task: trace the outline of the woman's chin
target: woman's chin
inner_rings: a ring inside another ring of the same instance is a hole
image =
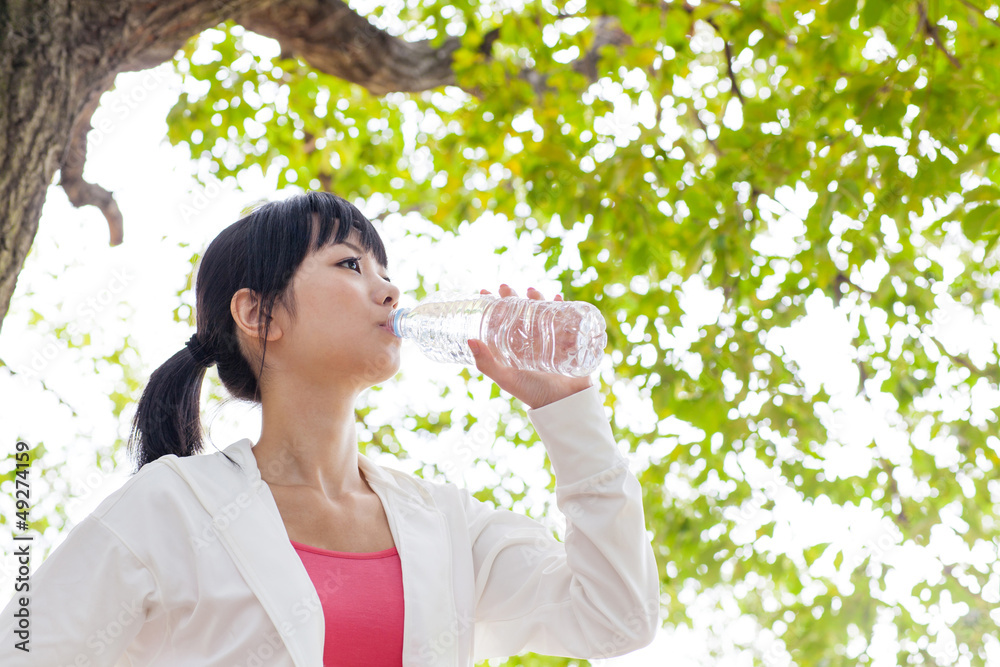
[[[369,359],[365,364],[360,374],[360,382],[365,386],[370,387],[381,383],[392,378],[399,372],[400,366],[400,357],[398,347],[382,352]]]

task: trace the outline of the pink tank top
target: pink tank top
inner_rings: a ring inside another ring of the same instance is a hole
[[[370,667],[400,667],[402,663],[404,605],[400,558],[395,547],[377,552],[358,553],[331,551],[291,541],[315,587],[320,599],[325,618],[324,667],[353,667],[359,665]]]

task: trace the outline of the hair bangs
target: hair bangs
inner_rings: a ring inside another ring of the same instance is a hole
[[[383,242],[371,222],[355,207],[339,197],[331,198],[320,193],[308,193],[310,213],[315,213],[318,220],[318,229],[311,234],[310,251],[315,251],[328,245],[340,244],[348,240],[352,230],[356,231],[362,246],[366,250],[384,267],[388,267],[388,258]]]

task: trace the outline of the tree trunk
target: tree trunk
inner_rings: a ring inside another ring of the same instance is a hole
[[[72,92],[69,44],[59,37],[69,31],[69,21],[65,19],[49,21],[65,3],[47,2],[52,12],[30,7],[28,2],[9,2],[1,10],[4,23],[0,46],[0,93],[5,101],[0,117],[0,154],[3,164],[0,174],[0,324],[7,311],[17,278],[35,235],[47,187],[58,167],[64,142],[71,125],[70,111],[77,96]]]

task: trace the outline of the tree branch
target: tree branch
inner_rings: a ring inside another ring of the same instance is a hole
[[[60,183],[71,203],[77,208],[88,205],[97,206],[105,216],[109,227],[110,245],[117,246],[123,242],[123,220],[121,212],[111,193],[102,187],[85,181],[82,174],[86,157],[88,132],[92,129],[90,121],[99,104],[101,93],[113,84],[113,76],[100,85],[98,92],[92,93],[89,100],[80,111],[72,125],[64,154],[60,166]]]
[[[439,47],[432,47],[430,40],[409,42],[386,33],[352,10],[342,0],[296,0],[270,4],[237,17],[237,21],[248,29],[279,41],[285,54],[302,58],[313,68],[362,86],[376,96],[394,92],[418,92],[448,85],[456,85],[452,57],[462,41],[459,37],[448,37]],[[621,46],[631,43],[631,38],[622,30],[615,17],[600,17],[594,20],[594,40],[590,50],[572,64],[572,68],[592,81],[596,80],[600,48],[608,45]],[[548,90],[546,75],[524,67],[516,76],[527,81],[539,97]],[[488,57],[501,29],[497,28],[486,33],[478,51]],[[473,89],[465,91],[477,97],[484,96],[483,91]]]
[[[439,48],[431,46],[430,40],[410,42],[391,35],[371,24],[366,17],[360,16],[341,0],[294,0],[271,3],[236,17],[237,22],[256,33],[279,40],[283,50],[306,61],[313,68],[362,86],[374,95],[382,95],[392,92],[418,92],[456,83],[452,68],[452,55],[461,45],[460,37],[448,37]]]
[[[586,76],[589,81],[595,81],[597,77],[597,63],[600,57],[600,49],[607,45],[622,46],[632,44],[632,38],[621,29],[618,19],[613,17],[603,16],[594,20],[595,35],[593,44],[589,50],[572,64],[573,70]]]
[[[978,7],[968,0],[959,0],[962,4],[969,8],[973,10],[1000,28],[1000,22],[986,15],[985,11]]]
[[[909,519],[906,514],[903,507],[903,498],[899,491],[896,479],[894,474],[895,466],[882,456],[880,450],[878,456],[878,461],[883,471],[886,472],[888,479],[888,489],[890,493],[890,499],[899,502],[899,511],[896,516],[899,521],[905,527],[909,526]],[[878,451],[877,445],[876,450]]]
[[[950,53],[942,42],[939,35],[938,26],[931,23],[927,15],[924,1],[919,1],[917,5],[920,16],[920,21],[927,35],[931,37],[938,49],[946,55],[951,62],[957,69],[961,69],[961,64],[955,56]]]
[[[62,155],[52,165],[60,170],[60,183],[74,207],[93,205],[100,209],[108,222],[111,247],[123,242],[123,220],[121,212],[112,194],[101,186],[85,181],[83,175],[90,122],[102,94],[112,86],[117,73],[151,68],[170,60],[190,37],[229,18],[232,13],[252,9],[270,0],[218,0],[200,3],[183,0],[171,0],[155,3],[76,3],[67,22],[75,26],[72,30],[57,32],[58,37],[73,45],[73,83],[68,89],[70,97],[66,113],[72,120],[68,133],[60,136]],[[106,13],[114,16],[113,29],[109,29]]]
[[[736,78],[733,66],[733,56],[730,42],[722,36],[721,30],[713,18],[708,18],[704,20],[712,26],[718,35],[723,38],[725,54],[727,62],[727,67],[728,77],[731,82],[733,92],[740,102],[742,107],[745,103],[745,99],[740,90],[739,84]]]
[[[601,16],[593,21],[595,35],[593,43],[586,53],[571,64],[571,68],[576,72],[581,74],[591,83],[598,79],[597,64],[600,58],[599,50],[605,46],[611,45],[619,47],[633,43],[631,37],[621,29],[617,19],[613,17]],[[548,75],[536,71],[529,68],[522,68],[517,76],[530,84],[536,95],[540,100],[551,88],[547,85]],[[475,96],[481,97],[486,94],[478,89],[466,91]]]
[[[691,114],[698,125],[705,133],[706,139],[712,147],[717,156],[721,157],[725,154],[718,145],[715,140],[712,139],[709,134],[708,128],[699,116],[698,111],[691,105]]]

